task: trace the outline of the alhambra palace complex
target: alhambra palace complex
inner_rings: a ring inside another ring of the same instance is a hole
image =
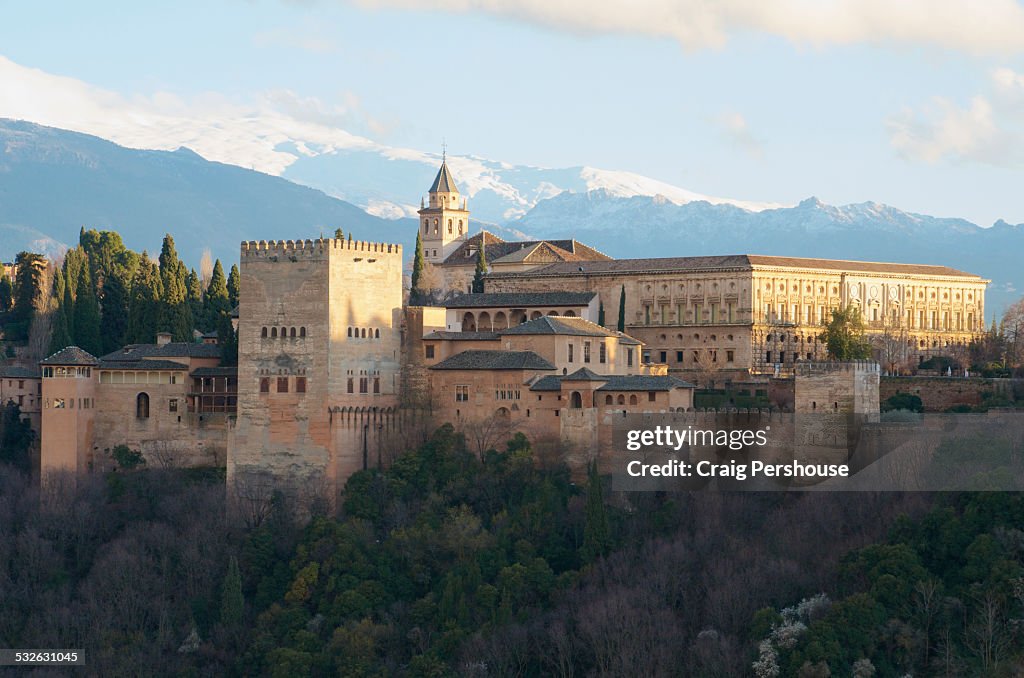
[[[207,343],[174,343],[166,335],[98,358],[71,346],[41,361],[40,370],[5,368],[0,399],[17,401],[39,431],[41,473],[63,469],[83,473],[112,465],[107,451],[121,443],[142,451],[149,465],[226,465],[229,480],[253,476],[327,483],[336,490],[352,472],[378,463],[383,450],[404,449],[413,433],[450,421],[470,438],[522,430],[536,445],[555,450],[577,467],[609,446],[612,418],[627,413],[691,410],[695,383],[712,373],[716,382],[748,382],[764,388],[771,379],[811,376],[827,355],[818,335],[832,308],[858,306],[871,333],[899,328],[898,340],[914,362],[977,338],[983,326],[986,279],[946,267],[748,255],[615,259],[572,239],[508,243],[484,231],[470,235],[468,206],[444,162],[418,214],[424,255],[442,289],[443,306],[409,306],[403,302],[403,251],[399,245],[338,239],[244,242],[240,250],[239,357],[237,368],[219,366],[219,346]],[[878,365],[856,368],[854,380],[809,389],[797,385],[795,409],[877,408]],[[483,246],[487,260],[486,293],[469,294],[478,250]],[[861,404],[849,383],[874,379],[874,403]],[[618,332],[620,299],[624,289],[624,332]]]

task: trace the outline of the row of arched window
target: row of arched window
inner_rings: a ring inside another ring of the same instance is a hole
[[[380,328],[368,328],[348,327],[348,331],[347,336],[350,338],[359,338],[380,339]]]
[[[267,327],[265,326],[261,328],[261,338],[306,338],[306,327],[281,327],[280,330],[276,327]]]

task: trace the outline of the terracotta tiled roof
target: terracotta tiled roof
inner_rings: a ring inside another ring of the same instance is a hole
[[[190,376],[197,377],[207,377],[236,376],[238,371],[237,366],[222,366],[218,367],[202,367],[194,369],[190,374]]]
[[[124,360],[110,361],[101,359],[98,365],[99,369],[145,370],[164,371],[184,371],[188,369],[187,365],[173,361],[156,359],[134,360]]]
[[[220,358],[222,349],[218,345],[189,342],[172,342],[164,345],[150,344],[130,344],[117,351],[102,356],[102,360],[107,361],[139,360],[145,358],[179,357],[202,358]]]
[[[496,341],[500,338],[496,332],[463,332],[441,331],[433,331],[423,337],[426,340],[476,341]]]
[[[694,388],[693,384],[671,376],[631,375],[612,375],[602,376],[591,373],[596,379],[587,380],[607,382],[595,390],[602,391],[667,391],[677,388]],[[549,375],[536,380],[530,387],[530,391],[561,391],[563,381],[582,380],[573,378],[575,374],[566,376]]]
[[[793,268],[841,271],[976,278],[980,280],[979,276],[945,266],[857,261],[756,255],[722,255],[712,256],[625,259],[590,261],[581,266],[570,262],[558,262],[528,271],[511,273],[492,273],[489,277],[522,277],[588,275],[623,273],[638,273],[679,272],[706,270],[751,270],[755,267]]]
[[[469,350],[459,353],[431,367],[434,370],[555,370],[555,366],[537,354],[531,351]]]
[[[91,354],[76,346],[69,346],[40,361],[40,364],[49,365],[77,365],[90,366],[98,364],[97,358]]]
[[[584,367],[566,376],[561,378],[565,381],[608,381],[609,377],[598,374],[588,368]]]
[[[41,378],[40,370],[36,369],[28,368],[20,366],[4,366],[0,368],[0,378],[29,379]]]
[[[482,239],[486,243],[485,254],[488,263],[512,263],[527,259],[538,247],[547,246],[552,254],[564,262],[606,260],[611,258],[597,250],[573,239],[563,240],[506,241],[486,231],[477,234],[468,238],[445,259],[444,265],[475,265],[476,253]]]
[[[514,293],[488,293],[462,294],[448,298],[442,304],[447,308],[478,308],[503,307],[558,306],[587,306],[596,297],[596,292],[518,292]]]
[[[499,335],[556,335],[597,336],[606,337],[619,335],[618,333],[606,329],[601,326],[581,318],[558,316],[545,316],[498,332]]]

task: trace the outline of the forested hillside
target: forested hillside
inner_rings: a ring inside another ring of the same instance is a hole
[[[585,484],[573,483],[565,467],[541,465],[521,436],[479,459],[447,425],[384,471],[359,472],[349,480],[338,517],[325,512],[299,521],[281,496],[265,521],[248,526],[227,518],[223,477],[179,471],[120,471],[40,494],[9,466],[0,478],[0,643],[8,647],[84,647],[91,674],[424,676],[677,675],[691,676],[1018,675],[1024,655],[1014,620],[1021,618],[1024,498],[1013,494],[934,496],[919,494],[612,494],[593,471]]]

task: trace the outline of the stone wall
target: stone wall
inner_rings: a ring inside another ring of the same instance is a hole
[[[984,398],[1000,395],[1012,399],[1014,391],[1014,381],[1020,382],[1023,380],[973,378],[938,377],[882,377],[880,385],[880,398],[882,402],[893,396],[901,393],[915,395],[921,398],[925,412],[942,412],[959,405],[976,406],[982,404]],[[1017,389],[1022,389],[1018,384]]]

